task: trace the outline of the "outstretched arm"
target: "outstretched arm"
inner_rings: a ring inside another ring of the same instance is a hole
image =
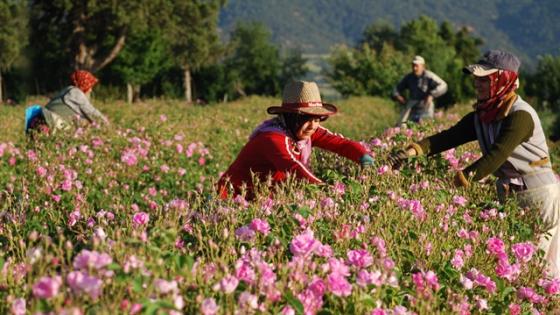
[[[311,139],[312,145],[333,152],[337,154],[345,157],[355,162],[359,163],[361,158],[368,153],[367,149],[364,146],[357,142],[347,139],[340,135],[332,133],[327,129],[323,127],[319,127],[313,135]]]
[[[461,119],[457,124],[450,128],[437,134],[431,136],[420,141],[413,146],[416,150],[418,155],[425,154],[431,155],[439,153],[472,141],[477,139],[474,121],[475,117],[475,113],[471,112]]]
[[[72,88],[64,97],[64,102],[74,108],[78,108],[88,121],[92,122],[97,120],[101,120],[105,123],[108,123],[108,119],[98,110],[91,104],[89,100],[83,92],[76,88]]]

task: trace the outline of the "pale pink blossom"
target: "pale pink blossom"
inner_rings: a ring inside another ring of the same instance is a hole
[[[177,293],[178,291],[178,286],[177,281],[173,280],[172,281],[168,281],[163,279],[155,279],[154,284],[155,288],[162,294],[173,293]]]
[[[229,275],[225,275],[222,279],[219,284],[219,287],[221,291],[227,294],[234,292],[237,287],[239,283],[239,281],[235,276]]]
[[[12,303],[11,307],[11,311],[13,315],[25,315],[26,313],[26,303],[25,299],[21,298],[16,298]]]
[[[112,257],[105,253],[101,253],[96,251],[83,250],[74,258],[73,265],[75,269],[83,270],[94,269],[102,269],[108,265],[112,263]]]
[[[131,166],[136,165],[138,161],[138,159],[134,151],[130,149],[128,149],[124,151],[121,156],[121,162],[125,163],[126,165]]]
[[[249,242],[253,240],[255,236],[255,231],[248,226],[243,226],[235,230],[235,235],[238,239],[242,241]]]
[[[74,292],[79,293],[84,293],[89,295],[92,299],[96,299],[100,296],[102,288],[102,281],[95,277],[89,275],[85,272],[81,271],[72,271],[67,275],[66,280],[69,286]]]
[[[258,307],[258,297],[246,291],[245,291],[240,294],[240,295],[238,299],[238,303],[241,309],[257,309]]]
[[[454,196],[453,199],[453,203],[456,205],[461,206],[465,206],[467,202],[467,199],[462,196]]]
[[[258,232],[266,236],[267,235],[269,234],[270,230],[270,226],[266,220],[257,219],[253,219],[249,225],[252,230],[256,232]]]
[[[218,313],[219,307],[216,303],[215,299],[213,298],[207,298],[202,301],[202,302],[200,310],[203,315],[214,315]]]
[[[49,299],[57,295],[62,284],[62,280],[61,276],[47,277],[46,276],[39,279],[32,287],[33,295],[38,298],[45,299]]]
[[[327,276],[327,286],[330,292],[337,296],[344,297],[351,295],[352,287],[351,285],[344,276],[338,273],[332,273]]]

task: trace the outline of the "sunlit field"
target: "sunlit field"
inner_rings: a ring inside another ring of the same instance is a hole
[[[498,205],[492,178],[466,189],[452,189],[453,173],[477,159],[480,153],[474,144],[456,151],[452,150],[435,157],[413,159],[402,171],[392,172],[383,160],[390,151],[455,123],[468,107],[437,114],[437,120],[407,129],[388,129],[398,117],[393,103],[379,98],[353,98],[339,102],[340,114],[327,121],[324,126],[347,137],[365,142],[371,150],[377,165],[363,170],[353,163],[316,149],[312,168],[328,185],[316,186],[290,181],[273,192],[264,182],[255,201],[247,202],[241,197],[223,201],[215,196],[215,182],[236,156],[255,126],[268,117],[266,107],[280,103],[279,99],[252,97],[232,103],[190,107],[178,101],[151,101],[130,105],[120,102],[94,104],[111,119],[111,126],[81,129],[28,142],[23,133],[23,106],[0,108],[0,314],[26,309],[29,314],[252,314],[405,314],[550,313],[559,306],[560,281],[547,279],[543,271],[542,253],[535,247],[539,228],[536,209],[520,209],[512,202]]]

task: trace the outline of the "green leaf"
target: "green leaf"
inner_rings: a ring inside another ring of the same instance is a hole
[[[139,276],[134,279],[132,284],[132,288],[134,292],[140,293],[144,290],[143,287],[143,278],[140,276]]]
[[[284,297],[288,303],[290,305],[294,308],[295,312],[300,315],[303,314],[304,310],[303,304],[293,295],[291,291],[288,290],[284,295]]]
[[[112,263],[107,266],[108,271],[109,270],[111,270],[116,271],[121,269],[120,265],[119,265],[116,263]]]

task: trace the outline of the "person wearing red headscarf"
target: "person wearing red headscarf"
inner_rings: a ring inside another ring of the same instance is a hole
[[[99,122],[108,123],[108,119],[90,103],[90,95],[93,87],[97,84],[98,80],[94,75],[87,71],[83,70],[77,70],[70,75],[71,85],[65,88],[49,101],[49,103],[32,117],[28,125],[28,129],[43,130],[62,130],[70,128],[73,125],[77,126],[84,122],[90,123]]]
[[[496,186],[500,202],[514,196],[521,207],[527,207],[538,212],[544,225],[543,229],[553,237],[541,235],[539,247],[544,250],[551,274],[556,277],[560,276],[560,185],[557,175],[553,172],[546,139],[539,117],[535,110],[516,93],[519,84],[518,73],[520,62],[516,56],[507,52],[494,50],[486,53],[478,63],[465,67],[464,72],[473,76],[477,99],[473,112],[466,115],[454,126],[449,129],[412,144],[407,148],[389,155],[389,161],[394,168],[398,168],[411,156],[426,154],[433,155],[472,141],[478,141],[483,156],[463,170],[457,172],[453,181],[456,186],[467,186],[493,173],[497,178]]]

